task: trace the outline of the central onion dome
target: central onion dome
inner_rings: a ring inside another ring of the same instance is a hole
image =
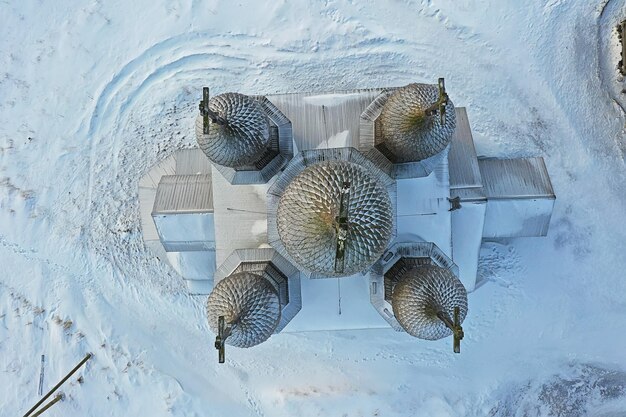
[[[393,232],[393,216],[391,200],[387,191],[376,179],[368,169],[356,163],[344,161],[325,161],[307,167],[290,182],[280,199],[277,212],[277,227],[280,238],[287,252],[301,266],[313,272],[327,276],[348,276],[368,269],[382,254],[388,244]],[[341,203],[346,183],[349,183],[349,189],[343,198],[346,203],[347,222],[344,229],[339,228]],[[342,239],[344,246],[341,273],[336,270],[336,263],[338,239]]]
[[[207,313],[209,324],[214,333],[218,334],[218,320],[220,316],[224,316],[226,328],[230,328],[230,334],[224,343],[239,347],[250,347],[262,343],[270,337],[278,326],[281,316],[281,307],[277,291],[268,280],[259,275],[247,272],[241,272],[230,275],[217,283],[209,297],[207,303]]]
[[[444,312],[451,321],[454,317],[454,308],[459,306],[460,314],[460,321],[463,321],[467,313],[467,294],[465,288],[455,275],[447,269],[432,265],[424,265],[419,267],[410,269],[405,272],[393,289],[392,304],[394,314],[400,325],[411,335],[422,339],[435,340],[443,338],[452,334],[452,332],[437,315],[438,312]]]
[[[448,100],[445,110],[445,120],[443,124],[438,110],[430,112],[426,111],[439,101],[439,89],[437,85],[413,83],[398,89],[387,99],[380,116],[380,132],[382,143],[392,155],[395,163],[414,162],[424,160],[444,150],[450,141],[456,125],[455,111],[452,102]]]
[[[200,148],[213,163],[233,168],[236,168],[252,164],[262,157],[267,148],[270,137],[270,127],[269,120],[259,103],[255,100],[245,95],[237,93],[226,93],[212,97],[209,101],[209,109],[223,119],[227,123],[222,123],[209,120],[209,134],[203,134],[203,118],[201,114],[196,120],[196,136]]]

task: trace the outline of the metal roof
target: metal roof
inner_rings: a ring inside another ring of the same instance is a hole
[[[454,307],[460,307],[460,320],[463,321],[467,313],[467,293],[462,284],[454,274],[447,269],[434,265],[424,265],[408,269],[402,276],[393,289],[392,302],[394,314],[400,325],[411,335],[422,339],[435,340],[451,335],[452,331],[438,318],[437,313],[442,312],[450,318],[454,317]]]
[[[292,180],[281,197],[277,213],[278,229],[282,243],[291,256],[302,266],[312,271],[330,276],[347,276],[365,270],[375,262],[385,249],[391,237],[393,229],[393,212],[390,198],[384,186],[365,168],[355,163],[344,161],[324,161],[308,167]],[[340,201],[343,197],[342,188],[347,182],[349,186],[346,199],[346,210],[348,226],[345,238],[345,257],[342,262],[346,266],[337,271],[336,264],[337,242],[341,235],[338,224],[340,216]]]
[[[331,94],[309,93],[302,93],[267,95],[267,99],[273,103],[292,123],[294,140],[299,150],[334,147],[328,139],[342,137],[345,142],[342,146],[359,147],[359,118],[361,114],[376,97],[381,93],[384,89],[362,89],[360,90],[338,91]]]
[[[547,198],[554,199],[555,195],[551,183],[543,158],[540,157],[536,158],[510,159],[482,159],[478,161],[483,181],[484,191],[486,195],[487,199],[536,198]]]
[[[204,213],[213,211],[213,198],[211,180],[211,175],[168,175],[161,177],[156,194],[152,214],[189,213]]]
[[[269,119],[256,99],[237,93],[226,93],[210,98],[209,105],[211,110],[226,120],[227,124],[223,125],[218,122],[209,122],[208,134],[203,132],[203,116],[199,114],[196,120],[196,135],[199,146],[209,159],[218,164],[233,167],[238,167],[248,165],[258,160],[266,150],[270,137],[270,128]]]
[[[207,313],[209,324],[214,333],[218,334],[218,320],[220,316],[224,316],[225,321],[231,332],[226,340],[227,344],[239,347],[252,347],[265,341],[273,334],[280,321],[281,309],[279,297],[273,285],[265,278],[254,273],[246,272],[240,272],[231,275],[216,284],[207,301]]]
[[[456,107],[456,128],[452,137],[450,151],[448,156],[449,166],[450,186],[451,190],[463,188],[482,187],[481,173],[479,167],[466,109],[462,107]]]
[[[435,155],[443,150],[448,144],[454,131],[456,122],[453,103],[449,102],[445,109],[445,120],[442,124],[439,114],[427,115],[426,110],[439,99],[439,89],[436,85],[412,83],[393,92],[389,97],[384,105],[377,123],[380,123],[380,141],[377,146],[392,162],[397,163],[421,161]]]
[[[269,100],[264,96],[253,96],[252,98],[258,102],[262,110],[269,120],[270,124],[270,136],[269,141],[265,150],[256,161],[248,165],[233,167],[215,164],[216,169],[232,184],[265,184],[280,171],[289,161],[293,156],[293,146],[292,125],[290,120]],[[200,130],[202,126],[198,125],[200,118],[196,122],[196,128]]]
[[[358,165],[364,169],[374,182],[378,182],[391,201],[392,217],[391,240],[395,235],[396,191],[396,183],[373,162],[364,156],[354,148],[334,148],[330,149],[308,150],[299,152],[272,185],[269,189],[267,195],[267,215],[268,223],[267,236],[269,243],[283,256],[295,265],[299,265],[305,276],[313,278],[326,278],[338,275],[317,272],[293,257],[283,242],[284,237],[279,231],[278,223],[281,198],[286,192],[293,180],[310,166],[331,161],[343,161]],[[308,246],[303,241],[299,246]],[[365,197],[366,193],[360,193],[360,197]],[[303,225],[294,224],[295,228]]]
[[[183,149],[174,154],[175,166],[175,175],[195,175],[204,174],[211,175],[211,161],[199,149],[195,148],[193,149]]]
[[[268,277],[265,273],[267,268],[263,264],[270,264],[286,277],[287,281],[287,294],[280,294],[282,311],[279,323],[275,330],[275,333],[282,331],[302,308],[302,299],[300,273],[297,268],[284,258],[274,248],[260,248],[256,249],[238,249],[228,256],[216,271],[214,275],[214,279],[216,283],[243,269],[241,265],[246,265],[246,269],[250,272],[256,273],[263,276]]]

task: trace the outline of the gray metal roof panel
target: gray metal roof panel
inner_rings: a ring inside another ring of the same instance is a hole
[[[479,167],[466,109],[463,107],[456,107],[456,128],[451,140],[451,148],[448,156],[449,160],[450,185],[450,189],[478,187],[482,186],[481,173]]]
[[[210,161],[200,149],[196,148],[184,149],[179,151],[175,154],[176,164],[176,175],[188,175],[207,174],[211,174],[211,165]]]
[[[482,159],[478,161],[483,181],[484,190],[488,199],[517,198],[556,198],[553,189],[543,158],[538,157],[536,158],[504,159]]]
[[[161,178],[157,191],[152,214],[203,212],[213,212],[213,201],[211,175],[166,175]]]
[[[346,146],[358,147],[360,115],[383,89],[365,89],[361,90],[338,91],[331,94],[319,93],[300,93],[267,95],[267,99],[273,103],[292,123],[293,137],[299,150],[310,149],[315,149],[319,147],[328,147],[328,139],[336,135],[346,134]]]

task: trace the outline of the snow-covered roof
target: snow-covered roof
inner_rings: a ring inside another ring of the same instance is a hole
[[[456,193],[456,190],[468,188],[478,188],[482,186],[480,171],[478,164],[477,155],[467,113],[466,107],[455,107],[456,127],[451,139],[448,157],[450,189]]]
[[[484,191],[488,199],[509,198],[555,198],[555,196],[550,179],[543,158],[537,158],[503,159],[481,159],[478,162],[483,180]]]

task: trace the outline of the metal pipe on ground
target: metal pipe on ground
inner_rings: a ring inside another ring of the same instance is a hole
[[[30,417],[32,413],[48,398],[64,383],[81,367],[93,356],[91,353],[89,353],[58,383],[43,397],[29,410],[25,413],[23,417]],[[38,413],[34,415],[39,415]]]
[[[55,396],[55,398],[38,411],[34,414],[33,414],[29,417],[36,417],[41,415],[42,414],[51,407],[58,402],[63,400],[64,398],[64,394],[60,393]]]
[[[620,72],[622,75],[626,75],[626,39],[623,38],[626,36],[626,20],[624,20],[618,25],[617,29],[619,38],[622,47],[621,50],[621,59],[619,67]]]
[[[44,370],[45,362],[45,355],[41,354],[41,365],[39,382],[38,389],[38,395],[42,396],[43,392]]]

